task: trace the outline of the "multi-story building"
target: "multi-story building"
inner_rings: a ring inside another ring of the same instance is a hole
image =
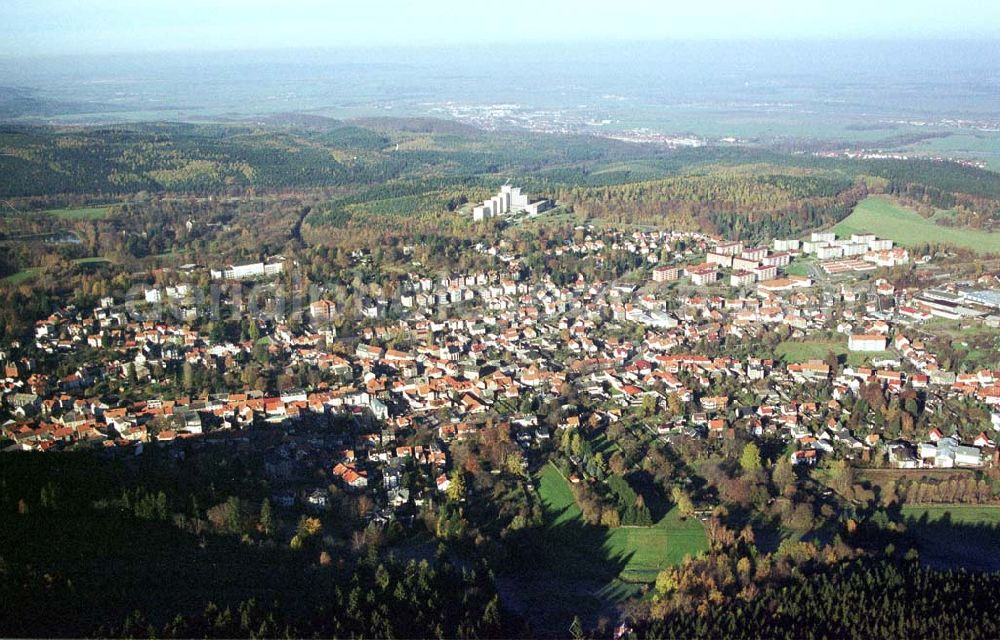
[[[828,260],[842,258],[844,255],[843,247],[835,245],[823,245],[816,247],[815,251],[817,258],[821,260]]]
[[[746,286],[754,283],[757,278],[753,272],[739,270],[741,271],[734,271],[730,276],[730,285],[734,287]]]
[[[680,275],[680,269],[675,266],[661,266],[653,269],[653,278],[654,282],[667,282],[677,280]]]
[[[761,265],[749,271],[753,273],[757,281],[765,281],[773,279],[777,277],[777,267],[773,265],[766,265]]]
[[[719,279],[719,272],[713,268],[704,268],[689,272],[693,285],[701,286],[714,283]]]
[[[850,351],[883,351],[886,349],[887,339],[884,335],[878,334],[852,334],[849,338],[848,347]]]
[[[329,323],[334,320],[336,312],[336,308],[334,303],[328,300],[316,300],[310,304],[310,313],[314,323]]]
[[[477,221],[506,214],[525,212],[535,215],[549,208],[550,204],[548,200],[540,200],[532,203],[526,194],[521,194],[521,189],[505,184],[501,188],[499,192],[491,198],[484,201],[482,205],[473,208],[473,219]]]
[[[706,262],[719,265],[725,268],[731,268],[733,261],[733,255],[709,251],[706,254]]]
[[[769,266],[782,267],[787,266],[791,260],[791,254],[780,252],[766,256],[762,259],[762,263]]]
[[[721,243],[716,246],[713,252],[718,254],[734,256],[739,255],[743,248],[743,242],[730,242],[728,243]]]

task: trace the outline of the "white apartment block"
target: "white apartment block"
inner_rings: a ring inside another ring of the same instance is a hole
[[[473,208],[473,220],[479,221],[496,216],[515,213],[526,212],[531,215],[535,215],[549,208],[549,200],[540,200],[532,203],[526,194],[522,194],[520,188],[504,184],[496,195],[484,201],[482,205]]]

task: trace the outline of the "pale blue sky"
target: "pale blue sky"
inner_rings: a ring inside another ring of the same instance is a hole
[[[475,43],[604,40],[701,39],[938,39],[1000,39],[1000,0],[541,0],[505,0],[499,3],[461,0],[0,0],[0,55],[21,55],[264,48],[461,45]]]

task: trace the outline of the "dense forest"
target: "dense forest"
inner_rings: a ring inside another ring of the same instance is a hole
[[[247,190],[366,189],[365,200],[409,195],[484,182],[491,186],[511,176],[533,192],[550,192],[569,187],[606,187],[644,182],[677,175],[754,176],[756,184],[738,183],[719,195],[717,185],[707,184],[692,194],[710,210],[716,194],[723,209],[782,204],[772,197],[775,190],[798,197],[834,198],[861,178],[876,179],[888,190],[947,209],[957,204],[983,207],[992,215],[997,209],[988,203],[1000,199],[1000,176],[993,172],[947,162],[887,160],[846,160],[787,153],[760,147],[710,147],[674,150],[583,135],[533,136],[511,132],[488,132],[433,119],[374,119],[346,122],[320,117],[270,118],[262,122],[222,124],[153,123],[100,127],[37,127],[8,125],[0,129],[0,197],[19,199],[75,194],[106,198],[141,192],[222,193],[244,194]]]
[[[762,242],[771,238],[797,235],[808,229],[830,225],[849,215],[854,205],[868,194],[868,187],[862,180],[855,183],[843,177],[782,175],[778,174],[747,175],[744,171],[720,169],[706,175],[692,175],[599,188],[575,188],[568,191],[564,199],[578,211],[592,217],[621,223],[656,224],[666,221],[674,228],[708,231],[727,237]]]
[[[516,449],[502,430],[489,428],[470,448],[456,448],[456,482],[468,482],[474,498],[461,510],[449,499],[429,524],[438,544],[422,550],[389,529],[375,534],[349,505],[357,499],[344,494],[334,512],[296,518],[270,503],[256,454],[203,450],[185,458],[154,450],[139,458],[122,458],[93,453],[9,455],[0,471],[0,634],[5,636],[194,637],[528,637],[540,633],[502,605],[492,568],[548,560],[535,556],[562,535],[578,540],[581,531],[542,532],[543,516],[533,492],[525,488]],[[987,638],[1000,634],[1000,617],[992,613],[991,595],[1000,585],[1000,574],[931,569],[920,562],[905,522],[879,508],[840,521],[815,519],[811,507],[803,531],[817,523],[816,535],[787,539],[770,552],[751,526],[741,525],[735,501],[726,498],[732,509],[721,509],[706,522],[710,552],[662,571],[647,594],[624,605],[622,618],[639,638],[774,637],[778,638],[875,637]],[[610,494],[633,506],[637,494],[617,473],[622,460],[609,463]],[[759,451],[744,447],[738,463],[761,482]],[[607,637],[611,631],[606,622],[576,632],[577,636]],[[619,441],[630,458],[661,455],[634,450],[625,431]],[[773,470],[774,483],[789,483],[788,468]],[[510,470],[496,476],[485,469],[493,464]],[[655,469],[672,468],[672,463],[658,458]],[[798,510],[783,521],[796,528]],[[594,570],[608,561],[595,556]],[[946,533],[962,536],[961,526]]]
[[[1000,635],[1000,617],[992,604],[993,595],[1000,586],[1000,574],[970,573],[962,571],[936,571],[923,567],[915,560],[872,560],[866,559],[807,570],[759,591],[755,590],[723,607],[710,607],[706,611],[668,614],[665,618],[640,625],[638,635],[644,638],[873,638],[877,637],[964,638],[994,638]]]
[[[167,191],[193,193],[241,193],[247,189],[293,189],[346,186],[369,186],[404,177],[463,176],[509,172],[522,174],[555,164],[632,159],[649,152],[624,143],[581,136],[554,136],[528,139],[523,136],[463,130],[460,135],[448,130],[393,130],[353,125],[318,117],[311,120],[252,125],[147,124],[109,127],[69,128],[6,126],[0,129],[0,171],[6,178],[0,186],[0,196],[11,198],[65,194],[129,194],[144,191]]]
[[[0,473],[0,612],[0,635],[6,637],[55,636],[275,637],[279,636],[362,637],[486,637],[522,635],[527,631],[500,606],[490,571],[478,563],[462,562],[441,552],[420,558],[395,558],[362,541],[353,546],[329,544],[338,526],[356,527],[355,517],[343,516],[336,524],[320,517],[287,522],[279,509],[270,505],[253,459],[227,455],[183,463],[176,471],[165,457],[123,460],[84,453],[57,456],[6,455]],[[292,548],[277,543],[292,534]]]

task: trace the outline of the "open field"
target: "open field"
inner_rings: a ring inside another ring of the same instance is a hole
[[[964,321],[935,318],[925,324],[925,330],[942,339],[947,339],[960,358],[962,365],[966,371],[982,368],[995,368],[1000,365],[1000,334],[993,328],[981,324]]]
[[[926,515],[929,522],[936,522],[947,519],[954,523],[973,524],[1000,525],[1000,505],[986,505],[944,504],[942,505],[906,505],[902,507],[902,515],[908,520],[919,520]]]
[[[13,285],[20,285],[35,277],[41,271],[41,267],[29,267],[0,279],[0,282]],[[75,264],[82,265],[97,266],[112,263],[110,259],[103,257],[89,257],[72,260]]]
[[[833,230],[840,236],[847,236],[853,233],[873,233],[880,237],[889,238],[904,246],[912,246],[922,243],[945,243],[969,248],[978,253],[1000,253],[1000,233],[993,233],[969,229],[946,227],[925,219],[914,211],[898,204],[887,198],[876,196],[867,198],[857,205],[851,215],[836,225]]]
[[[918,550],[921,561],[936,569],[964,568],[970,570],[992,571],[1000,570],[1000,505],[950,504],[904,504],[899,511],[899,516],[906,525],[906,533]],[[879,495],[900,481],[930,479],[941,482],[953,479],[964,480],[975,477],[975,469],[904,469],[878,468],[858,470],[857,481],[870,486]],[[826,469],[814,469],[810,474],[813,479],[825,485],[830,485],[831,471]]]
[[[979,571],[994,571],[1000,569],[1000,506],[946,504],[942,505],[907,505],[902,508],[902,514],[907,524],[907,531],[917,544],[921,560],[932,567],[944,569],[961,568]]]
[[[965,320],[966,321],[934,317],[922,324],[924,329],[935,334],[941,334],[949,336],[953,340],[962,340],[973,339],[983,335],[987,335],[991,336],[996,334],[996,330],[973,321]]]
[[[3,283],[14,285],[16,286],[28,281],[36,275],[40,269],[38,268],[28,268],[7,276],[2,279]]]
[[[779,344],[776,350],[776,354],[787,362],[792,363],[799,363],[811,360],[823,360],[831,352],[838,356],[842,356],[848,353],[846,340],[834,340],[817,339],[805,341],[787,341]]]
[[[59,218],[69,220],[86,220],[101,219],[108,216],[110,211],[110,207],[85,207],[81,208],[51,209],[44,212]]]
[[[652,582],[662,568],[680,563],[686,555],[694,556],[707,549],[707,541],[702,524],[696,519],[681,519],[676,509],[672,509],[654,527],[626,527],[610,530],[594,527],[603,533],[602,552],[606,556],[623,560],[624,564],[619,577],[628,582]],[[570,522],[582,523],[582,516],[575,502],[568,484],[554,467],[548,464],[542,472],[539,491],[547,510],[558,515],[551,524],[556,526]],[[580,540],[564,540],[565,544],[574,552],[579,552],[584,562],[593,562],[592,550],[574,547]]]
[[[956,158],[986,160],[988,168],[995,170],[1000,166],[1000,135],[996,132],[976,132],[972,133],[958,133],[944,137],[928,138],[907,146],[908,150],[917,154],[925,155],[945,155]]]
[[[812,276],[811,267],[811,263],[803,260],[797,260],[793,262],[786,268],[784,270],[786,274],[796,276]]]
[[[629,581],[652,582],[663,568],[679,564],[688,556],[696,556],[708,549],[703,525],[695,518],[682,519],[676,508],[672,508],[654,527],[630,527],[617,529],[612,532],[610,542],[614,551],[628,555],[630,560],[620,575],[622,580]]]
[[[811,360],[824,360],[830,352],[834,353],[842,363],[853,366],[863,366],[871,361],[887,358],[897,358],[895,354],[889,351],[871,352],[849,352],[846,336],[841,339],[833,339],[819,338],[800,341],[787,341],[778,345],[775,351],[776,355],[784,359],[788,363],[799,363]]]
[[[545,514],[545,527],[535,535],[525,550],[524,562],[498,576],[498,586],[506,605],[524,616],[534,628],[555,636],[563,634],[574,616],[579,615],[586,624],[594,624],[600,616],[615,616],[616,606],[626,599],[640,595],[663,567],[680,562],[686,554],[695,555],[708,548],[703,525],[696,519],[682,521],[673,510],[653,527],[609,529],[587,524],[575,502],[569,483],[553,465],[548,464],[538,473],[539,491]]]

